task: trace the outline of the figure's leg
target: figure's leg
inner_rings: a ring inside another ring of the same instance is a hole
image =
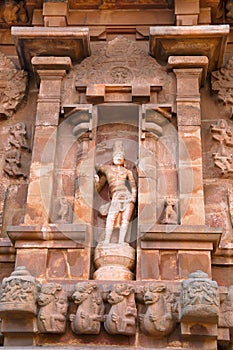
[[[104,243],[110,243],[111,237],[113,232],[114,226],[115,221],[118,214],[118,212],[113,203],[113,205],[110,206],[106,222],[105,236]]]
[[[127,206],[125,210],[123,211],[122,216],[122,220],[119,235],[119,243],[124,243],[125,241],[125,239],[129,225],[130,219],[131,219],[134,207],[134,203],[130,202]]]

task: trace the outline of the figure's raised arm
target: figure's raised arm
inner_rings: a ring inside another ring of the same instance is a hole
[[[102,188],[103,188],[105,184],[107,179],[106,178],[105,174],[102,168],[102,167],[101,167],[96,170],[100,173],[100,177],[98,174],[96,174],[94,176],[95,185],[97,192],[100,192]]]

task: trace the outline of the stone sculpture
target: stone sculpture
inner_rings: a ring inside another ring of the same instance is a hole
[[[95,183],[97,191],[100,192],[107,181],[108,183],[110,192],[111,202],[106,205],[104,205],[100,208],[100,212],[103,216],[107,216],[104,243],[109,245],[114,228],[119,224],[120,230],[118,243],[124,243],[129,224],[133,211],[136,199],[137,192],[134,178],[132,172],[124,166],[125,156],[122,142],[116,141],[113,148],[113,165],[101,165],[97,170],[100,175],[101,176],[95,175]],[[125,182],[128,181],[130,186],[130,192]]]
[[[214,162],[217,167],[221,169],[222,174],[228,174],[233,172],[232,158],[232,154],[230,153],[230,149],[231,147],[232,149],[233,145],[232,131],[228,124],[226,120],[222,119],[218,120],[216,124],[211,124],[211,128],[212,138],[218,142],[218,146],[217,150],[213,155]]]
[[[76,284],[74,294],[73,292],[72,298],[78,306],[76,314],[70,314],[71,327],[72,331],[77,334],[99,334],[100,330],[101,323],[105,319],[103,318],[104,312],[104,306],[103,301],[95,283],[87,282],[81,282]]]
[[[66,295],[59,284],[51,283],[47,283],[49,284],[42,285],[40,291],[38,295],[37,301],[40,308],[38,314],[37,320],[38,324],[38,329],[40,333],[64,333],[66,329],[66,317],[68,305]]]
[[[3,6],[0,11],[0,18],[8,25],[16,24],[25,23],[28,21],[27,12],[25,6],[24,1],[7,0]]]
[[[214,322],[218,319],[219,311],[219,307],[220,303],[219,298],[218,286],[216,282],[209,279],[207,274],[200,270],[192,273],[188,276],[188,279],[182,282],[181,299],[181,320],[195,321],[208,322]]]
[[[105,329],[109,334],[113,334],[134,335],[136,330],[136,326],[135,321],[137,313],[134,294],[134,290],[132,286],[128,284],[124,283],[122,284],[118,284],[114,285],[112,290],[109,294],[107,298],[108,302],[111,306],[109,313],[105,316],[105,320],[104,325]]]
[[[70,205],[68,201],[65,197],[59,199],[59,209],[57,214],[58,216],[58,222],[64,223],[68,222],[70,215]]]
[[[146,306],[146,310],[145,314],[140,314],[140,327],[143,332],[148,335],[155,336],[158,338],[161,338],[171,333],[176,325],[176,320],[173,313],[172,306],[171,302],[167,296],[166,291],[166,285],[159,285],[154,283],[150,283],[150,284],[144,287],[144,292],[143,299]]]
[[[28,272],[24,266],[19,266],[12,272],[11,276],[3,279],[2,284],[2,290],[0,302],[0,313],[5,312],[18,312],[30,314],[36,314],[36,298],[37,294],[38,284],[35,278]]]
[[[3,169],[6,174],[11,177],[15,178],[22,177],[27,178],[27,176],[21,169],[22,164],[21,163],[21,154],[22,150],[25,150],[30,151],[30,150],[27,139],[27,134],[26,127],[24,123],[20,122],[15,124],[10,127],[9,134],[9,147],[6,152],[5,157],[5,165]]]
[[[165,201],[165,209],[164,216],[161,222],[163,224],[177,224],[178,222],[177,213],[175,208],[176,204],[176,200],[173,198],[167,198]]]
[[[227,104],[232,106],[233,102],[233,92],[232,88],[233,76],[232,72],[233,64],[233,58],[230,58],[225,67],[223,67],[216,71],[212,72],[212,80],[211,78],[212,86],[212,90],[217,92],[218,100],[226,105],[228,105]]]
[[[22,121],[11,126],[9,132],[10,135],[9,140],[10,145],[18,149],[24,148],[25,149],[29,150],[29,148],[27,138],[27,133],[25,124]]]

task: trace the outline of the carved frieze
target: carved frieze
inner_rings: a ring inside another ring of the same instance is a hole
[[[5,314],[14,312],[16,313],[18,312],[28,314],[32,314],[36,315],[37,308],[36,305],[36,301],[38,286],[36,279],[28,272],[24,266],[18,266],[15,270],[10,277],[3,278],[2,285],[2,290],[0,302],[0,314]]]
[[[0,88],[1,92],[0,97],[0,116],[7,118],[11,117],[17,109],[25,95],[27,82],[27,76],[26,72],[17,70],[13,62],[2,53],[0,53]]]
[[[39,310],[37,319],[38,321],[38,328],[39,332],[44,333],[64,333],[66,329],[66,318],[67,310],[68,306],[67,297],[61,286],[58,284],[53,283],[49,283],[41,286],[40,290],[38,295],[37,302],[39,306]]]
[[[213,153],[214,164],[219,168],[220,168],[222,175],[228,175],[233,172],[232,155],[233,139],[232,134],[233,136],[232,130],[229,126],[227,121],[223,119],[219,119],[216,124],[212,124],[211,127],[212,138],[216,141],[217,141],[218,145],[216,152]]]
[[[103,322],[104,308],[103,300],[96,284],[92,282],[81,282],[76,284],[74,294],[73,292],[72,298],[78,306],[76,313],[70,315],[71,327],[72,331],[77,334],[99,334],[100,330],[101,322]]]
[[[229,105],[233,105],[233,58],[231,58],[224,67],[216,71],[212,72],[212,90],[216,92],[218,96],[218,100],[226,105],[229,104]]]
[[[140,323],[140,327],[143,332],[148,335],[155,336],[158,338],[161,338],[171,333],[176,325],[176,319],[174,310],[175,306],[175,303],[173,303],[173,297],[170,291],[167,290],[165,285],[159,285],[154,283],[150,283],[144,287],[143,294],[143,299],[146,306],[146,310],[144,314],[139,314]]]
[[[201,322],[212,323],[217,322],[218,319],[220,303],[219,296],[218,286],[216,282],[209,279],[207,274],[200,270],[199,270],[190,274],[188,279],[182,282],[181,297],[181,321],[197,321]]]
[[[135,301],[134,290],[132,286],[126,283],[118,284],[113,286],[112,291],[108,294],[107,299],[108,302],[111,306],[109,313],[105,317],[104,327],[106,331],[110,334],[134,335],[136,331],[136,321],[137,311]]]

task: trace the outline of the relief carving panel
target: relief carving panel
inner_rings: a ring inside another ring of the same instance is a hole
[[[26,72],[17,70],[13,62],[2,53],[0,53],[0,92],[1,90],[0,99],[0,116],[7,118],[13,117],[12,116],[19,106],[25,95],[27,83],[27,76]]]

